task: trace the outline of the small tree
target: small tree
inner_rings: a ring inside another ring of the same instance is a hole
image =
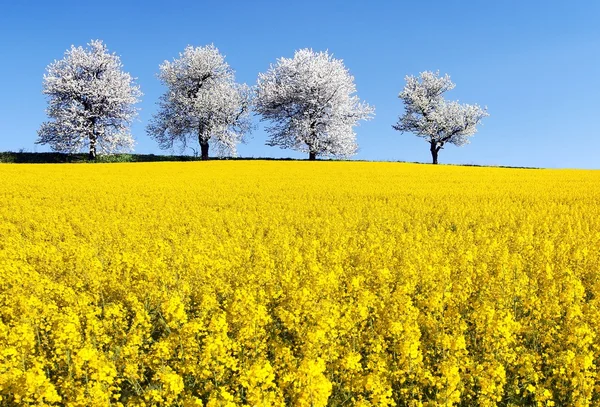
[[[209,156],[209,141],[214,141],[221,150],[236,154],[236,146],[251,129],[251,124],[249,116],[250,90],[247,85],[235,83],[234,73],[216,47],[211,45],[204,47],[195,47],[188,46],[180,56],[172,62],[166,61],[160,65],[159,79],[168,89],[160,98],[158,112],[153,118],[147,131],[159,144],[162,149],[172,149],[177,142],[181,144],[182,150],[186,148],[189,139],[197,140],[200,146],[202,159],[207,160]]]
[[[131,123],[138,113],[135,106],[142,94],[130,74],[123,72],[120,58],[114,54],[110,54],[101,40],[90,41],[87,48],[71,46],[62,60],[55,61],[47,67],[47,72],[44,76],[43,92],[48,98],[47,114],[54,121],[44,122],[38,132],[37,144],[49,144],[54,151],[72,153],[88,147],[89,159],[95,159],[98,150],[103,153],[112,153],[132,150],[134,141],[129,131]]]
[[[316,155],[333,156],[349,156],[355,154],[357,147],[353,128],[359,121],[371,118],[375,109],[358,99],[353,78],[345,67],[342,60],[335,59],[326,52],[314,52],[308,49],[303,49],[295,52],[293,59],[281,58],[265,73],[259,75],[255,105],[256,111],[263,116],[263,120],[271,120],[274,124],[266,129],[270,134],[267,145],[293,149],[308,153],[310,161],[316,159]]]
[[[475,134],[477,130],[476,126],[484,117],[489,116],[487,109],[483,109],[477,105],[461,104],[457,102],[444,100],[443,94],[456,86],[447,75],[440,77],[438,72],[425,71],[420,73],[420,77],[406,76],[406,85],[398,97],[404,101],[405,110],[404,115],[400,117],[397,124],[392,127],[402,132],[411,132],[420,137],[424,137],[430,145],[430,151],[432,155],[433,164],[438,164],[438,154],[445,144],[449,143],[459,146],[469,143],[469,137]]]

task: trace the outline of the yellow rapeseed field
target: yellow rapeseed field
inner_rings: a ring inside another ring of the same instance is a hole
[[[183,163],[0,165],[0,406],[600,406],[600,171],[499,169],[386,163],[219,161]]]

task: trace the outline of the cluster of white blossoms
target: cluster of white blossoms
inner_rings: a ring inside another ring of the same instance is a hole
[[[461,104],[455,101],[445,101],[444,93],[456,87],[448,75],[440,76],[438,72],[425,71],[418,76],[405,76],[406,84],[399,97],[404,103],[405,111],[393,128],[403,132],[412,132],[418,136],[426,138],[429,143],[434,163],[437,163],[437,155],[439,151],[447,143],[459,146],[469,143],[469,137],[476,133],[479,122],[488,115],[487,110],[477,105]]]
[[[66,53],[64,59],[56,61],[49,65],[44,76],[43,93],[48,96],[47,114],[53,121],[43,123],[38,133],[40,144],[49,144],[55,151],[72,152],[79,151],[88,146],[91,157],[95,157],[97,150],[102,153],[132,150],[134,142],[129,132],[129,126],[138,113],[134,106],[142,94],[131,75],[122,71],[122,64],[118,56],[109,53],[102,41],[92,41],[87,49],[73,46]]]
[[[296,51],[294,58],[280,58],[265,74],[259,74],[255,104],[255,109],[265,120],[269,120],[273,123],[267,130],[271,136],[266,144],[286,148],[290,148],[309,153],[312,159],[317,155],[330,156],[350,156],[356,153],[357,147],[355,134],[353,128],[359,120],[372,118],[374,108],[359,100],[353,78],[345,67],[342,61],[325,52],[317,52],[307,49]]]
[[[165,61],[160,67],[159,79],[168,89],[160,98],[159,110],[148,127],[148,132],[159,144],[162,149],[172,148],[177,141],[185,147],[190,137],[198,141],[202,149],[202,158],[208,158],[209,141],[214,141],[219,149],[235,154],[237,144],[243,141],[243,137],[251,128],[249,113],[251,91],[247,85],[235,83],[234,72],[216,48],[211,45],[205,47],[187,47],[178,59],[171,62]]]
[[[362,120],[372,119],[375,109],[358,98],[353,77],[340,59],[336,59],[329,53],[304,49],[296,51],[292,58],[281,58],[264,73],[259,74],[257,86],[236,83],[234,72],[216,47],[211,45],[203,47],[188,46],[175,60],[161,63],[158,78],[167,89],[158,102],[159,107],[147,128],[149,134],[164,149],[172,149],[177,145],[184,149],[191,143],[200,145],[202,159],[208,159],[209,145],[214,144],[220,153],[236,154],[236,147],[253,128],[249,113],[252,109],[271,123],[265,130],[270,134],[266,144],[309,153],[309,160],[318,157],[349,157],[357,153],[355,126]],[[53,119],[40,127],[38,143],[49,144],[54,150],[72,153],[88,147],[91,159],[95,157],[97,149],[103,154],[131,150],[135,143],[128,129],[137,113],[135,106],[142,94],[131,76],[123,71],[119,57],[109,53],[101,41],[92,41],[87,49],[73,46],[62,60],[50,64],[44,77],[44,92],[48,97],[48,116]],[[412,132],[428,140],[435,164],[440,149],[447,143],[463,146],[477,130],[477,124],[489,113],[477,105],[467,105],[446,101],[442,95],[455,87],[448,75],[424,71],[419,77],[407,76],[405,89],[398,95],[405,105],[405,111],[394,128],[403,132]]]

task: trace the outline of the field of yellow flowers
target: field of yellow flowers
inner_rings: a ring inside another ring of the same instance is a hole
[[[600,404],[600,171],[502,169],[389,163],[220,161],[214,162],[112,164],[0,165],[0,406],[592,406]]]

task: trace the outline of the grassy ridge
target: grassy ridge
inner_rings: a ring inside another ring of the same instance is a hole
[[[182,162],[195,161],[201,161],[200,157],[185,155],[166,155],[144,154],[129,154],[125,153],[121,154],[99,155],[96,160],[90,160],[85,153],[70,154],[54,152],[42,152],[38,153],[26,152],[0,152],[0,163],[38,164],[67,163],[105,163],[128,162],[159,162],[178,161]],[[266,160],[289,161],[295,161],[298,159],[288,158],[252,157],[210,157],[210,160]]]
[[[147,162],[170,161],[196,161],[201,159],[199,157],[180,155],[165,155],[143,154],[115,154],[98,156],[96,160],[89,160],[88,155],[83,153],[79,154],[69,154],[54,152],[43,152],[39,153],[23,152],[0,152],[0,163],[88,163],[99,162],[103,163],[120,162]]]
[[[178,162],[201,161],[200,157],[185,155],[166,155],[144,154],[121,154],[99,155],[96,160],[89,160],[88,155],[84,153],[73,154],[69,154],[54,152],[42,152],[38,153],[26,152],[0,152],[0,163],[31,164],[77,163],[112,163],[135,162]],[[291,158],[255,157],[211,157],[210,160],[258,160],[281,161],[307,161],[303,158],[299,159]],[[491,166],[472,164],[457,164],[462,166],[507,168],[528,169],[538,169],[538,167],[498,166]],[[366,161],[364,160],[350,160],[353,161]],[[345,160],[334,160],[337,161],[347,161]],[[418,162],[410,162],[412,163],[419,164]]]

